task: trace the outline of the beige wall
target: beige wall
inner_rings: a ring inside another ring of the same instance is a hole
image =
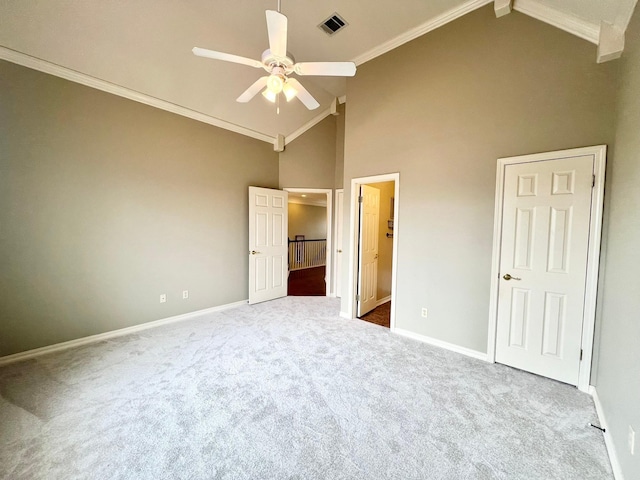
[[[338,115],[336,118],[336,152],[334,185],[337,190],[343,188],[344,178],[344,156],[345,134],[346,110],[346,103],[338,106]]]
[[[355,177],[394,172],[400,172],[398,235],[398,270],[397,327],[477,351],[486,352],[493,228],[496,158],[597,144],[609,144],[613,141],[615,62],[597,65],[594,45],[517,12],[496,20],[491,4],[358,67],[358,74],[347,82],[348,112],[346,116],[345,173],[345,198],[350,198],[350,180]],[[420,317],[420,307],[429,308],[429,320]],[[347,245],[349,228],[345,227],[345,241]],[[341,306],[346,311],[346,293]]]
[[[305,235],[305,240],[322,239],[326,239],[327,231],[327,208],[322,206],[306,205],[295,203],[288,203],[288,233],[289,239],[294,240],[296,235]]]
[[[286,146],[285,151],[279,154],[279,182],[280,188],[334,188],[336,157],[336,117],[330,115],[319,123]]]
[[[378,300],[391,296],[392,272],[393,240],[385,235],[394,232],[388,228],[388,221],[391,217],[390,206],[391,200],[394,196],[395,182],[390,182],[367,184],[380,190],[380,199],[378,253],[377,301]]]
[[[617,62],[621,68],[618,95],[615,144],[608,160],[608,174],[606,188],[606,227],[603,234],[607,250],[602,256],[602,268],[600,290],[600,315],[597,321],[601,327],[596,386],[625,479],[640,479],[640,281],[637,273],[640,262],[640,13],[637,8],[627,33],[625,50],[622,59]],[[629,425],[636,431],[636,455],[631,457],[627,447],[627,434]]]
[[[278,187],[278,158],[271,145],[9,63],[0,61],[0,308],[0,356],[240,300],[247,299],[248,185]],[[188,288],[191,298],[182,301],[181,291]],[[159,304],[160,293],[168,294],[168,303]]]

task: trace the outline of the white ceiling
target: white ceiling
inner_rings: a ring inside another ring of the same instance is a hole
[[[264,10],[277,8],[277,0],[138,0],[134,1],[74,0],[2,0],[0,7],[0,57],[232,130],[270,142],[280,133],[289,141],[329,114],[331,103],[346,92],[346,79],[325,77],[301,77],[301,81],[322,105],[317,110],[309,111],[296,100],[284,105],[279,116],[272,105],[259,96],[246,105],[234,100],[264,72],[245,66],[196,57],[190,51],[196,46],[258,59],[268,45]],[[375,0],[325,0],[282,0],[282,11],[289,19],[289,50],[298,61],[353,61],[360,64],[491,1],[487,0]],[[602,20],[625,30],[637,0],[515,0],[514,8],[596,43]],[[341,14],[350,25],[331,38],[316,26],[334,12]]]
[[[288,202],[292,203],[308,205],[317,206],[327,206],[327,193],[300,192],[290,191],[288,193]]]

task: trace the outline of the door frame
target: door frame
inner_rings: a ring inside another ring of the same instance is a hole
[[[400,173],[391,173],[351,179],[350,206],[349,231],[349,253],[347,293],[347,313],[351,319],[357,318],[357,304],[356,299],[358,275],[357,276],[358,262],[357,248],[358,244],[358,226],[359,222],[358,203],[357,199],[360,185],[394,181],[394,223],[392,255],[391,303],[390,322],[390,330],[394,331],[396,327],[396,318],[397,270],[398,234],[399,230],[400,180]]]
[[[325,193],[327,201],[326,207],[327,217],[326,224],[327,228],[326,241],[325,279],[326,289],[325,296],[334,296],[332,293],[334,288],[333,283],[331,280],[333,276],[332,261],[333,256],[332,253],[333,244],[332,239],[332,203],[333,189],[294,188],[283,188],[284,191],[298,193]]]
[[[337,252],[338,244],[338,240],[337,235],[340,230],[338,227],[338,222],[341,221],[344,223],[344,205],[342,205],[342,215],[341,219],[338,215],[339,201],[339,197],[342,193],[342,203],[344,203],[344,189],[340,188],[335,190],[335,201],[334,206],[335,210],[334,221],[334,229],[336,248],[336,254]],[[335,258],[332,267],[333,268],[332,295],[333,296],[337,297],[337,288],[338,282],[343,279],[338,279],[338,255],[335,255]],[[344,259],[344,255],[342,258]]]
[[[500,263],[500,252],[502,237],[502,219],[505,173],[506,167],[510,165],[590,155],[594,158],[593,172],[595,179],[591,194],[591,202],[586,279],[581,346],[583,352],[579,370],[578,389],[585,392],[589,392],[595,325],[596,305],[601,239],[606,160],[607,145],[594,146],[512,157],[498,158],[497,165],[493,244],[488,333],[487,360],[495,364]]]

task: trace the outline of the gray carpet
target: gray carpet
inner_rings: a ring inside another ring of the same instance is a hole
[[[4,479],[528,479],[613,479],[601,433],[586,424],[597,419],[591,398],[572,387],[502,366],[493,365],[400,337],[377,325],[337,317],[339,301],[322,297],[291,297],[235,309],[0,368],[0,477]]]

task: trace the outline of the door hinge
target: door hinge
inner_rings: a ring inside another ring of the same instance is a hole
[[[362,203],[363,201],[363,196],[359,196],[358,199],[358,203]]]
[[[583,357],[583,349],[581,349],[580,352],[580,361],[582,361]]]
[[[592,188],[595,187],[596,181],[596,177],[595,173],[592,177]]]
[[[360,295],[356,295],[356,301],[360,301],[361,298]]]

